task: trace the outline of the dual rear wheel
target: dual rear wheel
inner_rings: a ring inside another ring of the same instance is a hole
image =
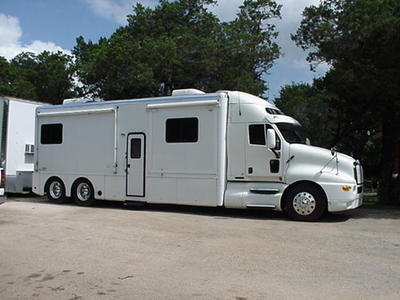
[[[84,206],[89,206],[93,204],[95,200],[94,195],[94,190],[92,184],[86,179],[77,179],[73,185],[71,192],[72,198],[77,205]],[[64,203],[66,200],[65,186],[63,182],[60,178],[56,177],[51,177],[48,181],[45,187],[45,190],[49,200],[55,203]]]
[[[51,177],[47,182],[45,187],[45,191],[50,201],[56,203],[60,204],[65,202],[65,187],[62,180],[60,178],[56,177]]]

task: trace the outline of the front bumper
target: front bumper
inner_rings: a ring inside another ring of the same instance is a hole
[[[353,185],[352,191],[343,191],[341,187],[348,184],[342,184],[334,183],[336,184],[329,183],[331,184],[321,184],[321,185],[325,192],[328,200],[328,211],[331,212],[345,211],[346,210],[354,209],[362,205],[363,201],[363,189],[362,185]]]
[[[340,199],[342,200],[334,199],[328,202],[328,211],[331,212],[336,212],[354,209],[361,206],[363,202],[363,193],[359,194],[358,193],[358,197],[354,199],[349,200],[347,199]]]

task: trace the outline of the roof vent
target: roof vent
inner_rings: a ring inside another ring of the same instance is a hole
[[[176,89],[178,90],[173,90],[172,95],[173,96],[193,95],[201,95],[206,93],[202,91],[197,89]]]

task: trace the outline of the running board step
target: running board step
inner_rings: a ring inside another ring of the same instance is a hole
[[[249,204],[245,207],[250,208],[267,208],[272,209],[276,208],[276,205],[260,204]]]
[[[277,189],[267,189],[255,188],[251,188],[250,191],[251,193],[260,194],[268,194],[270,195],[279,193],[279,190]]]

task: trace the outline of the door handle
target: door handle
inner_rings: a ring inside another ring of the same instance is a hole
[[[130,168],[130,164],[127,164],[127,168]]]

